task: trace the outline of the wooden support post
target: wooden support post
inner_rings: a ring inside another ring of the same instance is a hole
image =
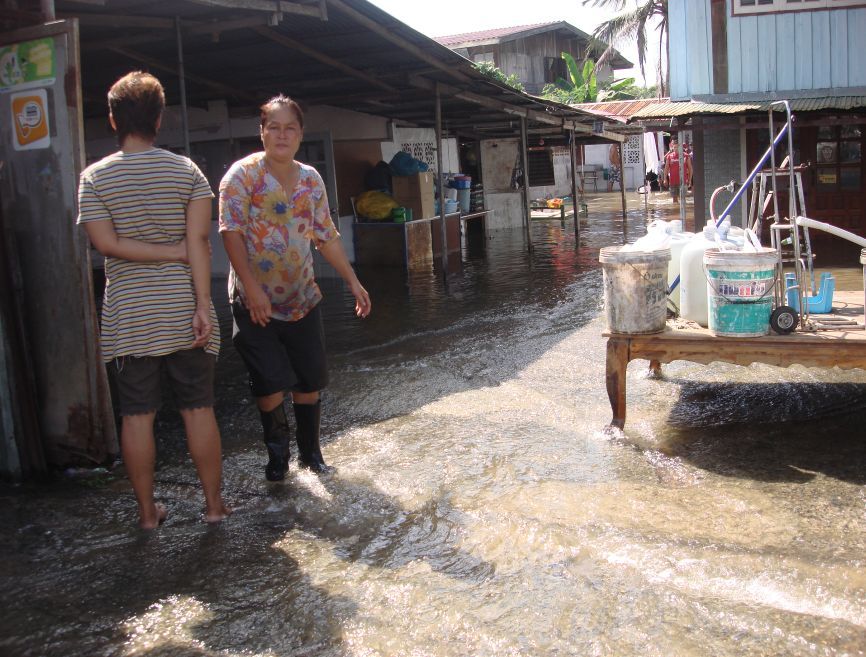
[[[620,165],[620,186],[621,196],[622,210],[622,214],[624,221],[627,217],[627,206],[624,188],[624,177],[623,156],[623,149],[621,144],[619,145]]]
[[[570,139],[570,154],[572,166],[571,167],[571,181],[572,199],[575,241],[575,248],[579,248],[579,207],[577,189],[577,165],[575,135],[575,130],[569,131]]]
[[[612,412],[612,419],[609,426],[621,430],[624,426],[626,415],[626,376],[629,357],[629,347],[628,338],[612,336],[608,339],[606,355],[606,386]]]
[[[437,169],[436,173],[437,177],[437,194],[439,199],[441,235],[442,263],[443,277],[447,287],[448,251],[446,217],[444,197],[442,167],[443,167],[442,148],[442,128],[441,93],[438,81],[435,86],[435,123],[436,145]]]
[[[175,20],[178,61],[178,71],[181,107],[182,128],[185,153],[186,157],[191,157],[189,134],[189,128],[186,91],[185,82],[185,72],[180,17],[176,15]]]
[[[526,233],[527,247],[529,251],[533,250],[531,235],[531,203],[529,195],[528,151],[527,146],[527,121],[525,117],[521,117],[520,121],[521,133],[521,158],[523,173],[523,190],[524,212],[524,224]]]

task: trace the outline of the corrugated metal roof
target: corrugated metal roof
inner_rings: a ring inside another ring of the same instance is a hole
[[[543,23],[497,28],[465,33],[434,37],[434,40],[441,44],[449,47],[453,47],[457,44],[462,44],[472,42],[485,41],[539,28],[559,24],[556,22]]]
[[[642,119],[663,119],[673,117],[685,117],[705,114],[734,115],[768,111],[772,107],[781,110],[783,106],[771,104],[769,100],[729,103],[713,103],[698,101],[672,101],[668,98],[622,101],[576,104],[576,108],[589,111],[613,119],[637,120]],[[800,98],[790,99],[791,110],[797,112],[819,111],[829,109],[848,110],[866,107],[866,96],[835,96],[815,98]]]
[[[639,119],[679,117],[703,114],[725,114],[729,115],[744,114],[754,112],[765,112],[772,108],[783,109],[781,105],[772,105],[771,101],[761,101],[730,103],[710,103],[695,101],[673,101],[668,100],[640,108],[631,114],[631,119]],[[808,98],[789,99],[791,110],[797,112],[817,111],[830,109],[849,110],[859,108],[866,108],[866,96],[838,96],[836,97]]]

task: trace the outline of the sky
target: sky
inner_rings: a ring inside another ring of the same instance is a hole
[[[583,7],[582,0],[532,0],[528,3],[504,0],[437,0],[433,3],[419,0],[370,0],[370,2],[423,34],[432,37],[456,34],[487,29],[556,21],[565,21],[587,33],[592,33],[596,26],[618,13],[606,8]],[[636,45],[632,42],[616,43],[615,47],[630,61],[635,64],[635,69],[618,71],[617,77],[635,77],[638,84],[655,85],[657,59],[657,31],[649,30],[647,35],[650,45],[647,53],[646,82],[639,71]],[[633,0],[627,0],[627,6],[633,4]]]

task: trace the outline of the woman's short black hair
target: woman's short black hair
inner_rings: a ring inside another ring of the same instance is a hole
[[[260,107],[260,127],[263,128],[267,120],[269,113],[281,106],[287,107],[293,111],[302,130],[304,126],[304,114],[299,104],[294,100],[282,94],[278,94],[267,101]]]

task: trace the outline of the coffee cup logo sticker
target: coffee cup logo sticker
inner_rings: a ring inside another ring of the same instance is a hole
[[[45,89],[40,89],[29,92],[11,95],[12,113],[12,118],[14,126],[14,150],[26,150],[46,148],[50,147],[50,136],[47,106],[47,95]]]

